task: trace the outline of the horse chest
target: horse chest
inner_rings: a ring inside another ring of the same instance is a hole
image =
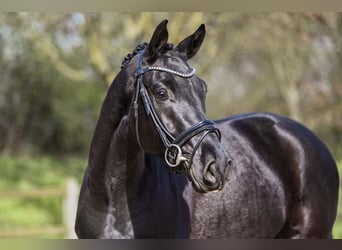
[[[286,217],[284,207],[284,203],[285,197],[276,180],[265,176],[261,186],[257,178],[250,178],[245,172],[243,176],[235,173],[222,191],[216,193],[200,194],[193,193],[190,212],[191,216],[191,229],[190,238],[271,238],[275,237],[275,232],[280,231]]]

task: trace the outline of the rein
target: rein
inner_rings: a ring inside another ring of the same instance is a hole
[[[192,152],[188,168],[191,167],[194,155],[203,139],[210,133],[215,133],[219,140],[222,138],[219,130],[213,121],[207,119],[195,124],[176,137],[173,136],[164,125],[159,118],[155,110],[146,88],[143,83],[142,77],[146,72],[153,71],[157,71],[166,72],[184,78],[192,78],[195,74],[195,68],[191,68],[191,72],[184,73],[163,67],[150,66],[143,68],[142,65],[144,50],[139,53],[138,64],[136,71],[136,90],[133,103],[136,134],[138,145],[143,149],[140,138],[139,132],[138,109],[138,98],[141,97],[142,99],[146,114],[150,116],[159,135],[166,149],[164,157],[167,164],[176,172],[180,172],[180,170],[176,168],[180,163],[187,160],[183,155],[181,148],[193,137],[201,133],[204,133],[202,135],[195,145]]]

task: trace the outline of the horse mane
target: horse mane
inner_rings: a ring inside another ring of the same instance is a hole
[[[113,103],[114,102],[121,102],[120,93],[124,92],[116,88],[121,86],[117,84],[112,84],[109,89],[105,98],[103,102],[100,114],[93,136],[90,148],[89,160],[88,165],[88,173],[91,177],[91,175],[99,175],[99,173],[105,173],[104,169],[106,164],[106,155],[110,147],[111,139],[116,129],[119,124],[121,119],[124,112],[122,105]],[[127,55],[122,62],[121,68],[125,67],[131,60],[134,56],[138,54],[149,46],[147,42],[137,45],[133,52]],[[93,181],[92,185],[98,185],[97,189],[102,190],[104,184],[103,180],[104,176],[96,176],[95,180],[100,180],[97,182]],[[167,44],[162,52],[165,53],[173,48],[173,44]],[[123,79],[118,79],[119,82]],[[95,173],[93,174],[93,170]]]
[[[134,56],[140,53],[140,52],[148,47],[148,43],[146,42],[143,43],[138,45],[137,45],[133,52],[126,55],[126,56],[122,62],[121,65],[121,69],[125,67],[131,60]],[[170,50],[172,50],[174,46],[172,43],[167,43],[162,52],[161,53],[163,54]]]

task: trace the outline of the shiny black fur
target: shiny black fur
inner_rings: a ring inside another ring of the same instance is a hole
[[[310,131],[301,124],[282,116],[265,113],[256,113],[233,116],[216,122],[222,136],[221,142],[214,136],[208,136],[201,144],[199,149],[196,153],[192,170],[183,175],[173,174],[163,159],[164,147],[148,116],[140,104],[139,115],[139,129],[144,150],[138,146],[132,109],[132,98],[135,88],[136,55],[128,59],[108,90],[91,144],[88,166],[85,173],[80,195],[76,223],[76,233],[81,238],[330,238],[333,224],[336,216],[339,181],[335,162],[325,145]],[[205,100],[206,86],[203,80],[195,76],[190,79],[183,79],[164,72],[151,72],[144,74],[144,82],[158,114],[167,128],[176,135],[193,124],[205,118]],[[148,46],[148,52],[144,58],[145,65],[159,65],[185,72],[189,67],[186,61],[196,54],[204,38],[204,24],[193,34],[171,49],[166,49],[168,36],[165,21],[157,27]],[[222,190],[215,193],[205,178],[207,174],[223,177],[224,186]],[[197,139],[193,138],[183,149],[190,153]],[[167,98],[159,98],[157,92],[161,89],[166,90]],[[207,171],[208,166],[213,166],[211,172]],[[229,163],[233,160],[233,168]]]

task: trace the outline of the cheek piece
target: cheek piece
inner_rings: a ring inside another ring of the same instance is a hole
[[[142,79],[143,74],[150,71],[158,71],[165,72],[185,78],[190,78],[195,75],[195,69],[192,67],[189,73],[182,73],[168,68],[151,66],[143,68],[142,65],[144,50],[142,50],[139,55],[137,68],[136,71],[136,89],[133,104],[135,124],[136,134],[138,144],[143,149],[140,138],[139,132],[138,109],[138,99],[141,98],[143,103],[146,114],[150,116],[157,131],[166,149],[164,156],[166,163],[170,166],[172,171],[178,173],[182,173],[191,167],[194,155],[203,139],[210,133],[214,133],[221,141],[221,135],[219,129],[217,128],[212,120],[204,120],[195,124],[188,129],[184,131],[176,137],[173,136],[164,125],[159,118],[155,110]],[[190,159],[185,157],[182,152],[182,147],[193,137],[201,133],[203,133],[192,150]],[[180,163],[187,161],[189,159],[189,164],[182,164],[185,169],[180,169]]]

